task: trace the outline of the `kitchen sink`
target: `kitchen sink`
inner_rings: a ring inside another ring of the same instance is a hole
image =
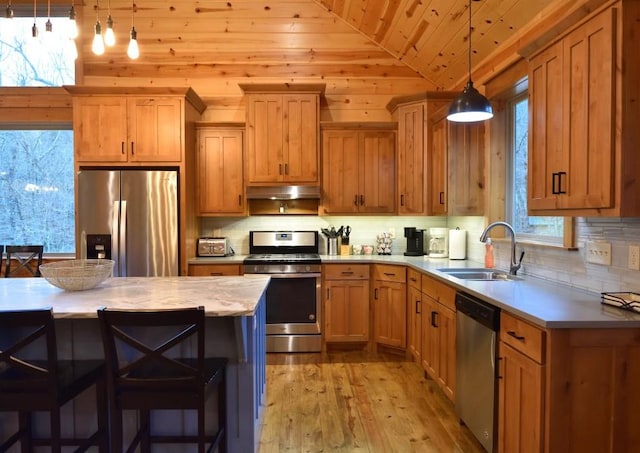
[[[466,280],[493,281],[507,281],[520,280],[520,277],[508,274],[508,272],[489,268],[441,268],[437,270],[455,278]]]

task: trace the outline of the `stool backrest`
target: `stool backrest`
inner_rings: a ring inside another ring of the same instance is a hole
[[[104,309],[98,311],[105,355],[107,374],[107,387],[110,394],[115,395],[127,390],[144,391],[191,389],[195,385],[202,383],[204,371],[204,307],[176,310],[144,311],[123,311]]]
[[[31,397],[38,393],[45,393],[50,396],[55,397],[57,377],[57,361],[56,338],[52,310],[48,309],[17,311],[0,311],[0,378],[0,400],[11,398]]]
[[[37,277],[41,276],[39,267],[42,263],[44,245],[38,245],[12,246],[6,245],[6,256],[5,277],[15,276],[23,269],[29,272],[32,276]],[[17,261],[17,265],[12,270],[11,267],[12,260]]]

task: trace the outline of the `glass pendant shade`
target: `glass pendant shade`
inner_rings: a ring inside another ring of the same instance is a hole
[[[92,50],[95,55],[100,55],[104,54],[105,50],[104,41],[102,35],[100,22],[98,21],[95,26],[95,31],[93,40],[92,45]]]
[[[449,121],[460,122],[470,122],[483,121],[493,117],[492,107],[488,99],[484,96],[473,86],[473,82],[469,80],[462,93],[455,99],[450,106],[447,118]]]
[[[139,49],[137,39],[137,33],[134,26],[131,30],[130,33],[130,39],[127,51],[127,55],[132,59],[137,59],[139,56]]]

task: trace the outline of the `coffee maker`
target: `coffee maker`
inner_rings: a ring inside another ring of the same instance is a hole
[[[420,256],[424,255],[424,231],[426,230],[417,229],[414,227],[404,227],[404,235],[407,240],[407,245],[406,250],[404,253],[405,256]]]

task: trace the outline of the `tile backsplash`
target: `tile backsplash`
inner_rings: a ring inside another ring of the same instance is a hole
[[[640,271],[627,269],[628,245],[640,245],[640,219],[588,218],[576,218],[577,251],[568,251],[558,248],[518,243],[518,256],[521,249],[526,252],[520,273],[560,282],[576,287],[597,292],[606,291],[640,291]],[[475,216],[453,217],[399,216],[252,216],[236,218],[201,218],[201,235],[206,236],[227,236],[237,254],[247,254],[249,250],[248,231],[253,230],[317,230],[330,226],[351,225],[351,244],[375,244],[376,234],[395,230],[396,237],[392,245],[392,254],[402,254],[405,250],[404,227],[415,227],[421,229],[436,227],[459,228],[467,231],[467,258],[482,263],[484,258],[484,244],[478,240],[485,225],[484,217]],[[604,240],[610,242],[612,247],[612,265],[608,266],[587,263],[584,250],[585,241]],[[496,267],[508,270],[510,258],[510,241],[494,241]],[[321,234],[320,253],[326,253],[326,244]]]

